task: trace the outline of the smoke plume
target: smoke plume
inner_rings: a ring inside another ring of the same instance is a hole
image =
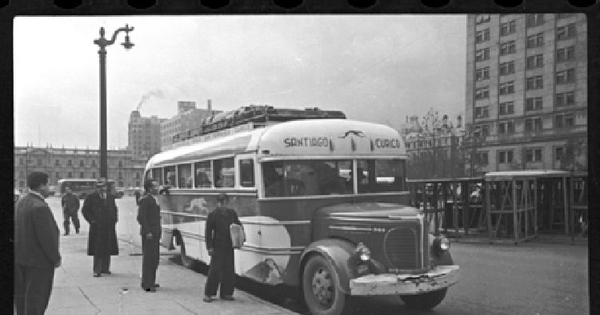
[[[136,110],[139,111],[143,104],[144,103],[149,99],[153,97],[161,99],[163,98],[163,92],[159,89],[152,89],[143,95],[140,101],[137,106]]]

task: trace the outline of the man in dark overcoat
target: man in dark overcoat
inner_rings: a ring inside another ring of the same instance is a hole
[[[102,273],[107,274],[111,274],[110,269],[110,262],[111,256],[118,255],[118,247],[116,235],[116,224],[118,220],[118,212],[115,201],[115,197],[107,192],[107,184],[106,179],[102,178],[97,181],[96,187],[96,191],[87,196],[82,207],[82,213],[85,219],[89,224],[88,248],[87,253],[89,256],[93,256],[93,273],[94,277],[100,277]]]
[[[141,287],[147,292],[155,292],[155,288],[160,286],[156,282],[156,272],[159,262],[159,244],[162,232],[161,224],[160,209],[159,203],[157,198],[159,186],[156,180],[152,179],[147,179],[144,183],[145,194],[139,201],[137,220],[140,225],[140,233],[142,240],[142,251],[143,255],[142,262],[142,276]]]
[[[15,288],[15,306],[17,315],[44,314],[48,304],[52,290],[55,269],[61,265],[61,256],[59,252],[59,230],[50,208],[44,200],[49,194],[48,181],[48,174],[41,172],[33,172],[28,175],[27,182],[30,189],[28,193],[19,199],[15,205],[15,232],[14,237],[15,271]]]
[[[231,238],[230,229],[230,225],[234,223],[242,225],[235,210],[227,207],[229,200],[227,194],[222,193],[217,196],[217,207],[207,217],[205,233],[207,251],[211,257],[208,275],[205,287],[205,296],[203,301],[207,302],[211,302],[215,299],[218,286],[220,293],[220,298],[227,301],[233,300],[235,274],[234,265],[234,251]]]
[[[75,228],[76,233],[79,233],[80,224],[78,214],[80,203],[79,198],[73,194],[70,187],[65,187],[65,193],[61,199],[61,204],[63,209],[64,223],[63,221],[64,231],[64,236],[69,235],[70,231],[70,221],[72,221]]]

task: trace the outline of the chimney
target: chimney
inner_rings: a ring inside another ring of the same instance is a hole
[[[457,118],[457,128],[461,128],[462,126],[462,119],[461,115],[458,115]]]
[[[208,99],[207,102],[207,108],[209,112],[212,112],[212,108],[211,99]]]

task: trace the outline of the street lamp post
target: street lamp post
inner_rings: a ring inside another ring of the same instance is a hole
[[[100,177],[108,178],[107,173],[108,173],[107,160],[107,114],[106,91],[106,47],[112,45],[115,41],[118,34],[122,31],[126,33],[125,40],[126,41],[121,44],[128,50],[134,46],[134,44],[130,42],[128,33],[135,28],[127,26],[118,29],[114,32],[112,37],[109,41],[105,37],[105,31],[103,27],[100,28],[100,38],[94,40],[94,44],[98,45],[100,48],[98,52],[100,61]]]

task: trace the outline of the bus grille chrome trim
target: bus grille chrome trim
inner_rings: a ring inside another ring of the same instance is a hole
[[[384,250],[386,257],[393,268],[398,269],[421,269],[419,248],[420,248],[421,239],[418,226],[414,225],[412,226],[404,226],[392,229],[386,234],[384,242]]]

